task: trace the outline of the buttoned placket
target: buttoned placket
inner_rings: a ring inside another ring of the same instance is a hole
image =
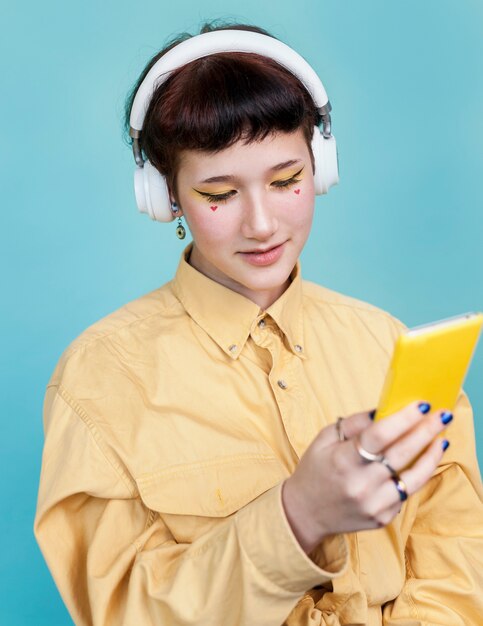
[[[287,339],[284,334],[269,316],[263,316],[252,325],[251,336],[256,345],[269,351],[272,358],[272,366],[268,377],[279,413],[283,423],[286,435],[298,457],[307,446],[307,425],[305,420],[303,395],[300,390],[300,382],[298,378],[302,375],[303,367],[302,360],[299,355],[304,350],[300,344],[295,344],[292,352],[286,345]]]

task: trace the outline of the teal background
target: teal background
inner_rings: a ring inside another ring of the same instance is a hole
[[[314,229],[301,259],[305,278],[381,306],[411,326],[472,310],[483,310],[482,258],[483,230],[481,222],[483,163],[483,4],[475,0],[408,0],[401,2],[347,0],[247,1],[219,0],[132,3],[125,0],[70,2],[48,0],[1,3],[2,36],[0,42],[2,144],[0,173],[2,190],[1,241],[3,298],[1,307],[2,473],[0,623],[10,626],[72,624],[53,583],[32,535],[43,439],[42,404],[45,386],[62,351],[84,328],[128,301],[166,282],[173,274],[183,245],[175,237],[175,224],[160,225],[137,213],[133,191],[133,158],[122,139],[121,124],[124,98],[146,62],[170,35],[186,30],[194,32],[202,20],[229,16],[263,26],[304,55],[322,77],[333,106],[333,128],[339,147],[341,183],[318,200]],[[479,454],[483,460],[483,349],[481,345],[465,385],[474,407]]]

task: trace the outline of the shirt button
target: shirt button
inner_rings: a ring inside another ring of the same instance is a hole
[[[258,322],[258,326],[261,328],[264,328],[266,325],[266,323],[264,319],[262,319]]]
[[[278,386],[282,389],[284,390],[287,389],[287,385],[285,381],[282,379],[281,379],[277,381]]]
[[[233,345],[230,345],[228,349],[229,349],[229,350],[232,354],[236,352],[237,350],[237,345],[235,344],[231,344]]]
[[[298,344],[297,343],[294,347],[295,351],[299,353],[301,353],[303,350],[302,346]]]

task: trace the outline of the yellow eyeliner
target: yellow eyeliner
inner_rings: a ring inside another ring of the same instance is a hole
[[[286,179],[280,179],[283,180],[287,180],[291,178],[293,178],[301,174],[303,171],[305,167],[304,165],[303,167],[289,176],[286,177]]]
[[[280,183],[287,182],[293,178],[294,178],[302,174],[303,171],[305,166],[299,170],[289,176],[285,177],[287,178],[277,179],[271,182],[273,183],[278,182]]]
[[[196,193],[204,197],[209,196],[213,196],[227,194],[234,190],[232,189],[225,190],[207,191],[202,191],[195,188],[192,188]],[[289,175],[284,178],[274,180],[269,184],[278,183],[285,183],[298,176],[303,172],[305,166],[299,170]]]
[[[222,195],[231,191],[233,191],[233,189],[229,189],[224,191],[220,190],[215,191],[211,192],[197,190],[196,188],[192,188],[195,192],[203,196]]]

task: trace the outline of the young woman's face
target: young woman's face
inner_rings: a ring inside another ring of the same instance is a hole
[[[311,158],[302,130],[291,133],[275,133],[258,142],[247,144],[239,141],[232,146],[215,154],[189,150],[182,152],[177,178],[179,204],[191,231],[194,243],[190,263],[203,274],[250,299],[265,309],[283,293],[289,284],[289,276],[308,237],[312,223],[314,204],[314,185]]]

